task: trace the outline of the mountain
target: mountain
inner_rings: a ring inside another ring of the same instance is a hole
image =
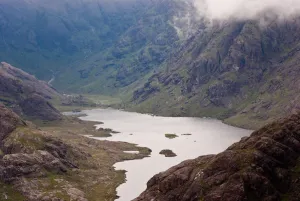
[[[0,68],[0,101],[11,108],[20,115],[43,120],[57,120],[62,118],[62,116],[58,110],[53,107],[49,101],[59,100],[61,96],[58,92],[49,86],[46,82],[38,80],[33,76],[19,69],[14,67],[7,63],[1,61]]]
[[[279,117],[299,111],[299,72],[299,42],[300,18],[295,18],[283,21],[273,21],[266,26],[262,26],[258,20],[230,21],[212,24],[203,23],[202,27],[167,61],[167,67],[150,77],[145,84],[134,92],[131,101],[135,110],[163,115],[203,116],[216,117],[224,120],[228,123],[249,128],[258,127]]]
[[[2,0],[0,4],[0,58],[43,80],[47,81],[60,92],[67,93],[116,96],[124,101],[120,107],[128,110],[172,116],[194,116],[219,118],[230,124],[247,128],[257,128],[287,113],[293,113],[299,110],[299,98],[298,93],[300,84],[298,80],[299,36],[300,19],[296,15],[281,18],[268,10],[255,18],[211,20],[206,14],[205,0],[197,1],[201,8],[200,11],[194,0],[73,0],[54,0],[50,3],[45,0]]]
[[[39,79],[48,80],[52,79],[53,86],[62,91],[82,93],[105,94],[112,94],[122,88],[126,87],[150,73],[161,65],[173,50],[193,32],[194,16],[195,10],[190,2],[178,0],[173,1],[169,0],[160,1],[156,0],[116,0],[112,1],[102,0],[77,0],[73,1],[67,0],[55,0],[50,3],[45,0],[5,0],[0,2],[0,38],[0,58],[16,66],[21,66],[23,70],[38,77]]]
[[[159,1],[155,0],[147,4],[144,11],[137,20],[124,32],[120,36],[110,48],[99,52],[67,70],[67,73],[63,73],[58,76],[54,86],[68,91],[72,91],[84,93],[99,94],[116,94],[127,87],[131,88],[135,86],[138,80],[143,80],[144,77],[147,77],[158,69],[170,55],[184,41],[195,31],[196,19],[196,11],[192,4],[185,1],[177,0],[174,1],[168,0]],[[118,22],[123,24],[123,21]]]
[[[147,182],[147,190],[140,195],[135,201],[148,201],[152,200],[163,201],[234,201],[240,201],[244,200],[251,201],[276,201],[283,200],[296,201],[300,199],[299,191],[300,187],[299,179],[300,155],[300,115],[297,114],[270,124],[256,131],[249,137],[245,137],[239,142],[234,144],[222,153],[215,155],[202,156],[196,159],[186,161],[162,173],[156,175]]]
[[[0,45],[0,59],[17,66],[21,66],[25,71],[35,75],[39,78],[49,80],[67,66],[72,66],[76,63],[86,59],[94,53],[105,49],[113,44],[123,32],[125,32],[136,20],[139,16],[139,12],[143,12],[143,1],[136,2],[133,0],[124,1],[90,0],[63,0],[65,1],[55,0],[50,2],[45,0],[4,0],[0,2],[0,32],[1,36]]]

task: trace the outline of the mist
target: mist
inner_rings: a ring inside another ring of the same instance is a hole
[[[262,21],[277,20],[283,20],[290,19],[296,17],[300,15],[300,0],[195,0],[195,5],[199,11],[200,15],[204,16],[212,20],[258,20]]]

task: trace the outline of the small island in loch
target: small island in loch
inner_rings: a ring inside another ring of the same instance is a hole
[[[161,151],[160,150],[159,154],[164,155],[166,157],[176,157],[177,156],[173,151],[168,149],[165,149]]]
[[[174,139],[178,137],[178,135],[174,134],[165,134],[165,137],[170,139]]]

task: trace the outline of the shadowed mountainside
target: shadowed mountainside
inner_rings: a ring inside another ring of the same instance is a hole
[[[0,2],[0,48],[0,60],[5,60],[13,65],[22,66],[23,70],[35,75],[40,78],[51,80],[52,75],[77,62],[83,61],[96,52],[99,52],[111,46],[118,38],[123,33],[133,24],[143,11],[144,5],[144,1],[126,0],[126,4],[122,1],[92,0],[76,0],[72,1],[68,0],[55,0],[50,2],[43,0],[4,0]]]
[[[54,120],[61,119],[62,117],[59,111],[54,108],[48,101],[55,99],[60,99],[61,95],[47,84],[46,82],[38,80],[33,76],[4,62],[0,63],[0,101],[14,110],[18,114],[32,118],[37,118],[43,120]]]

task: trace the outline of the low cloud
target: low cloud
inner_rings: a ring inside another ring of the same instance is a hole
[[[300,15],[300,0],[195,0],[195,4],[201,15],[213,20],[266,20],[264,21],[273,20],[283,20],[293,18]]]

